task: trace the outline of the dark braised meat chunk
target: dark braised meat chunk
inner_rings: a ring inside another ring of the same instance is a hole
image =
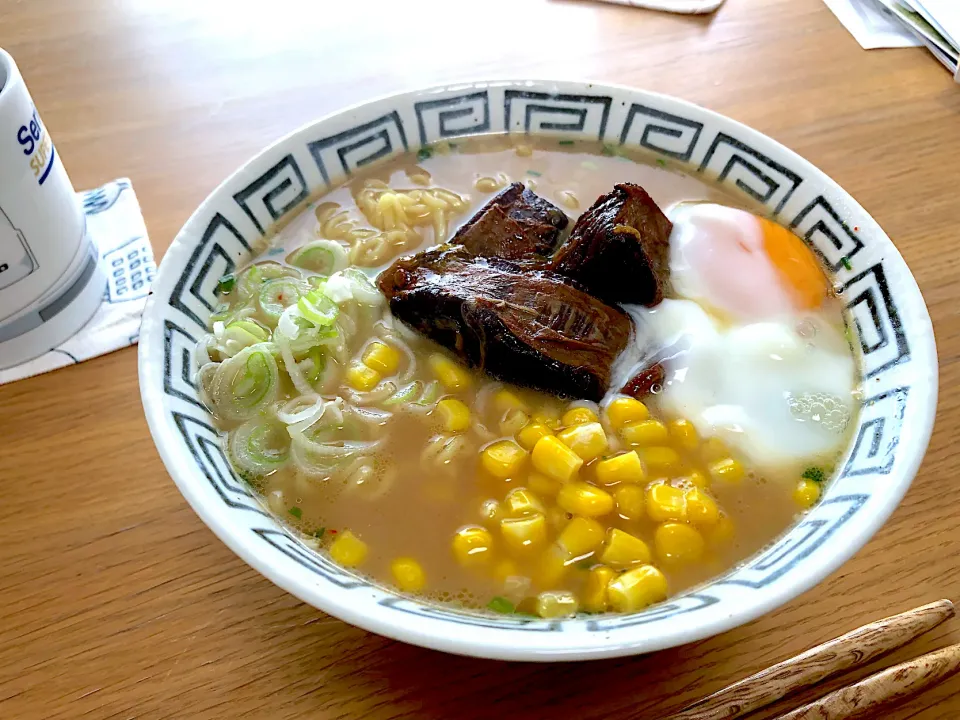
[[[440,248],[398,260],[378,278],[379,287],[388,299],[392,313],[410,327],[452,351],[471,365],[503,380],[575,398],[601,399],[609,385],[611,366],[630,338],[631,323],[627,315],[577,288],[573,282],[548,271],[535,271],[506,260],[473,257],[462,248]]]
[[[563,212],[519,183],[514,183],[493,198],[462,227],[451,240],[451,244],[463,245],[472,255],[518,260],[523,259],[543,259],[552,254],[558,242],[561,231],[568,225],[568,218]]]
[[[613,191],[600,197],[578,220],[568,240],[561,248],[550,265],[550,269],[576,280],[589,292],[609,302],[655,305],[661,301],[669,272],[668,258],[669,240],[672,224],[644,189],[634,183],[617,184]]]

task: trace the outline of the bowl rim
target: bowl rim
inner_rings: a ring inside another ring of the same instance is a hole
[[[874,220],[879,234],[873,233],[903,265],[906,272],[901,281],[908,283],[920,301],[913,321],[924,326],[919,333],[928,343],[926,372],[930,383],[921,423],[912,426],[909,451],[898,464],[897,481],[889,486],[871,514],[860,520],[850,542],[818,561],[804,564],[770,588],[754,593],[729,612],[714,614],[692,628],[682,628],[650,638],[625,642],[616,640],[622,629],[591,633],[597,642],[567,648],[530,642],[536,639],[511,629],[495,629],[460,639],[451,622],[421,615],[409,623],[399,621],[399,615],[370,615],[346,593],[324,592],[318,580],[286,571],[256,553],[242,534],[222,518],[222,509],[209,506],[181,470],[180,452],[165,441],[169,427],[164,414],[164,390],[149,372],[163,343],[163,323],[157,293],[151,294],[143,314],[138,360],[141,399],[152,439],[168,473],[195,512],[223,543],[259,573],[304,602],[353,625],[407,643],[461,655],[508,660],[565,661],[618,657],[655,651],[707,638],[753,621],[814,587],[859,551],[892,514],[908,490],[923,461],[935,421],[938,391],[938,362],[935,339],[927,305],[914,277],[891,239]],[[445,92],[500,87],[576,87],[643,96],[736,129],[738,136],[773,145],[822,184],[845,197],[848,208],[872,219],[859,203],[824,172],[780,142],[732,118],[683,99],[622,84],[581,80],[535,79],[497,79],[444,83],[407,89],[358,102],[305,123],[272,142],[246,160],[208,194],[178,232],[159,265],[154,285],[159,288],[173,272],[171,262],[188,258],[196,241],[192,230],[224,191],[253,165],[303,133],[376,104]],[[374,590],[391,597],[405,597],[387,588],[374,585]],[[698,587],[707,587],[723,580],[723,574]]]

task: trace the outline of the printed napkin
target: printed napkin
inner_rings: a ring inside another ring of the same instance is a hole
[[[53,350],[22,364],[0,371],[0,385],[81,362],[136,343],[138,339],[141,318],[156,269],[152,250],[138,202],[130,180],[121,178],[94,190],[78,193],[86,215],[87,231],[100,253],[100,265],[108,279],[102,303],[90,321],[72,337]]]

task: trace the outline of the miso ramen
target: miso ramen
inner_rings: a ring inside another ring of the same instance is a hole
[[[730,569],[774,540],[816,502],[849,438],[857,403],[858,371],[833,287],[802,240],[706,181],[673,171],[648,157],[589,143],[485,137],[437,146],[368,169],[323,197],[264,240],[251,264],[222,279],[210,334],[198,346],[200,384],[236,471],[260,494],[269,509],[316,550],[386,586],[436,602],[485,611],[565,618],[579,613],[634,612]]]

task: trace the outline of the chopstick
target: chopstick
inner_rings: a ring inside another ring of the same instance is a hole
[[[868,663],[884,654],[903,646],[955,615],[954,604],[948,600],[941,600],[863,626],[735,683],[683,709],[667,720],[731,720],[764,707],[799,689],[811,686],[845,671]],[[907,668],[897,666],[823,698],[819,702],[830,700],[835,706],[843,700],[831,696],[849,691],[877,678],[877,684],[859,688],[877,704],[885,682],[892,691],[913,694],[955,672],[956,657],[951,665],[951,655],[930,657],[952,649],[947,648],[903,664],[922,663],[917,668],[902,676],[896,675]],[[783,719],[796,720],[812,715],[785,715]],[[844,715],[816,715],[817,719],[848,717]],[[815,702],[795,711],[811,712]],[[960,656],[957,646],[953,646],[955,655]],[[888,685],[896,679],[896,685]],[[907,697],[901,693],[895,697]]]

